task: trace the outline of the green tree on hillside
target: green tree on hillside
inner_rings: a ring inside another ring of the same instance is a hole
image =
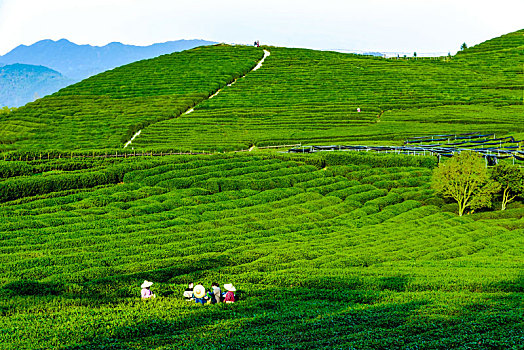
[[[505,210],[508,203],[514,199],[518,196],[524,194],[524,172],[520,168],[506,164],[500,164],[493,168],[492,178],[496,181],[501,185],[502,195],[502,205],[501,210]]]
[[[5,106],[0,109],[0,114],[8,114],[13,111],[17,109],[15,108],[10,108],[6,106]]]
[[[467,44],[465,42],[461,45],[460,50],[463,51],[468,48]]]
[[[13,111],[17,109],[15,108],[10,108],[6,106],[5,106],[1,108],[0,109],[0,118],[6,117]]]
[[[467,207],[473,210],[484,207],[490,207],[492,196],[499,190],[500,185],[491,179],[487,169],[483,160],[477,153],[467,151],[460,154],[443,163],[439,164],[439,167],[434,170],[432,178],[432,187],[438,193],[444,197],[454,199],[458,204],[458,213],[461,217]]]

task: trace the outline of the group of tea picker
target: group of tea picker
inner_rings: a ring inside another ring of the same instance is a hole
[[[212,304],[224,302],[227,303],[232,303],[236,301],[235,297],[235,293],[236,289],[232,284],[224,284],[225,292],[222,292],[218,283],[213,283],[210,290],[208,290],[200,283],[195,286],[193,283],[189,283],[187,288],[184,292],[184,296],[187,301],[193,301],[193,300],[197,303],[205,304],[208,303]]]
[[[224,284],[225,291],[223,293],[218,283],[213,283],[210,290],[206,290],[202,283],[198,283],[195,287],[193,283],[189,283],[188,288],[184,291],[183,295],[186,301],[195,301],[195,303],[206,304],[212,304],[224,302],[227,303],[232,303],[236,301],[236,295],[235,297],[236,288],[231,284]],[[151,292],[150,288],[154,283],[146,280],[141,284],[141,296],[142,300],[152,299],[157,296]]]

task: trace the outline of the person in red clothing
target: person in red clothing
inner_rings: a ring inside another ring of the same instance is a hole
[[[235,293],[236,289],[232,284],[224,284],[224,288],[227,292],[225,296],[224,302],[227,303],[234,303],[235,301],[235,296],[234,291]]]

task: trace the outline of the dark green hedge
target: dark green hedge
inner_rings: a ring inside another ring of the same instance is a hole
[[[87,172],[73,173],[70,174],[66,173],[54,174],[43,176],[17,177],[0,182],[0,202],[4,202],[20,198],[25,197],[72,189],[85,188],[90,188],[102,185],[122,183],[125,174],[130,171],[142,169],[152,166],[152,162],[131,162],[122,164],[110,166],[105,169]]]

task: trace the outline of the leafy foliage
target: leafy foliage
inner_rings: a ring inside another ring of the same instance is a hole
[[[502,199],[501,210],[506,210],[507,204],[513,200],[518,196],[524,195],[524,172],[519,168],[515,166],[511,166],[503,163],[499,164],[493,168],[492,175],[493,179],[499,183],[501,187],[502,191]]]
[[[0,116],[3,115],[7,115],[13,111],[16,110],[16,107],[9,107],[5,106],[1,108],[0,109]]]
[[[432,179],[432,187],[440,194],[445,197],[454,199],[458,204],[458,213],[461,217],[467,208],[476,209],[491,206],[491,200],[494,193],[498,192],[500,185],[491,180],[486,166],[482,158],[476,153],[469,151],[465,151],[456,155],[446,162],[442,163],[434,171]]]

